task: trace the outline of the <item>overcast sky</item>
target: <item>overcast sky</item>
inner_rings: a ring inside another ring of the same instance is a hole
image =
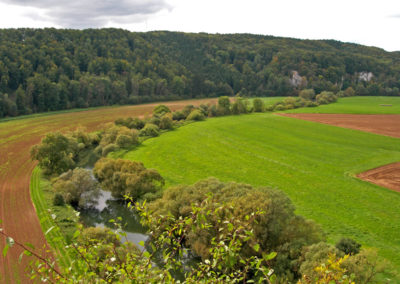
[[[308,39],[334,39],[347,42],[351,42],[380,47],[389,51],[400,50],[400,39],[399,35],[400,21],[400,0],[301,0],[178,0],[23,0],[0,0],[0,28],[30,27],[85,28],[118,27],[134,31],[168,30],[173,31],[223,33],[248,33]]]

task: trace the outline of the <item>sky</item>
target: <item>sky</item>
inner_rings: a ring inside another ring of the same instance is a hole
[[[23,27],[40,28],[47,27],[80,29],[91,28],[113,27],[136,31],[168,30],[173,31],[219,33],[247,33],[307,39],[332,39],[379,47],[389,51],[400,51],[400,39],[399,35],[400,21],[400,0],[301,0],[246,0],[242,1],[234,0],[79,0],[0,0],[0,28],[14,28]]]

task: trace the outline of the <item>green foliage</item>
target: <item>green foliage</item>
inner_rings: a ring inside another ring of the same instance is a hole
[[[65,201],[63,195],[59,193],[56,193],[53,198],[53,205],[56,206],[63,206],[65,205]]]
[[[253,104],[254,112],[264,112],[265,110],[265,106],[263,100],[259,98],[257,98],[253,100]]]
[[[109,144],[105,146],[103,146],[105,147],[100,149],[102,149],[101,153],[103,157],[106,157],[109,153],[114,152],[118,150],[119,150],[119,149],[118,145],[112,143],[110,144]]]
[[[343,238],[335,245],[337,249],[341,251],[346,254],[353,255],[357,254],[360,252],[361,244],[358,243],[352,239],[348,238]]]
[[[77,151],[77,143],[68,138],[60,133],[56,132],[47,134],[45,138],[41,140],[41,144],[33,146],[31,150],[31,158],[38,161],[40,166],[44,171],[44,173],[50,175],[55,174],[59,174],[68,170],[74,167],[75,163],[74,159]]]
[[[316,102],[319,104],[328,104],[334,102],[336,102],[337,98],[337,97],[333,92],[323,91],[315,97]]]
[[[191,211],[190,204],[195,203],[201,204],[207,198],[208,194],[212,194],[211,205],[206,209],[215,210],[213,203],[226,203],[232,206],[232,218],[245,221],[254,209],[262,211],[251,228],[254,232],[255,241],[259,244],[260,254],[273,251],[285,255],[272,266],[279,275],[287,270],[294,270],[291,264],[293,260],[300,256],[300,247],[320,241],[323,237],[322,231],[314,223],[294,214],[294,207],[289,200],[282,192],[266,188],[254,188],[248,185],[232,183],[223,183],[215,179],[208,179],[197,183],[192,186],[181,186],[169,188],[165,190],[162,198],[151,203],[150,208],[158,215],[164,215],[172,214],[175,218],[188,217]],[[210,258],[211,240],[219,230],[220,223],[218,218],[211,217],[207,221],[212,225],[212,229],[190,232],[185,238],[185,245],[189,247],[204,260]],[[244,247],[240,254],[248,256],[255,253],[250,248]],[[228,222],[233,223],[233,219]]]
[[[116,29],[63,30],[49,29],[9,29],[0,31],[0,53],[3,59],[0,65],[0,118],[32,113],[119,104],[134,104],[156,101],[198,97],[232,96],[236,94],[262,96],[282,96],[295,95],[299,88],[314,89],[317,94],[327,89],[336,93],[351,87],[357,95],[382,95],[399,96],[399,55],[375,48],[332,41],[304,41],[293,39],[254,35],[220,35],[165,32],[134,33]],[[294,70],[302,79],[300,85],[294,85],[289,82]],[[371,80],[360,79],[360,74],[373,73]]]
[[[167,113],[170,113],[171,111],[167,106],[163,105],[160,105],[156,106],[153,110],[153,115],[157,116],[161,116]]]
[[[103,189],[111,191],[111,192],[114,197],[121,198],[127,195],[131,196],[134,200],[145,198],[161,189],[164,184],[164,180],[156,170],[145,168],[142,163],[119,159],[115,160],[114,159],[102,158],[95,165],[93,172],[95,176],[101,184]]]
[[[199,110],[196,109],[194,110],[187,116],[186,120],[198,121],[202,121],[205,120],[205,117],[203,113]]]
[[[160,119],[160,123],[159,128],[165,130],[172,129],[174,125],[173,122],[171,115],[169,114],[170,115],[165,115]]]
[[[120,118],[116,120],[115,119],[115,124],[118,125],[124,126],[131,129],[135,129],[139,130],[143,128],[145,124],[146,123],[142,120],[138,118],[133,118],[130,117],[126,118]]]
[[[186,118],[183,112],[179,111],[176,111],[172,113],[173,119],[174,120],[184,120]]]
[[[98,184],[96,180],[91,176],[91,172],[88,170],[80,168],[76,168],[74,169],[62,174],[57,178],[53,182],[53,187],[55,191],[61,194],[66,203],[83,208],[84,207],[89,207],[95,204],[98,198],[100,193]]]
[[[300,97],[306,100],[313,100],[315,97],[315,91],[312,89],[305,89],[300,91],[299,96]]]
[[[157,125],[150,123],[146,123],[146,124],[143,129],[140,130],[139,134],[140,136],[144,136],[155,137],[159,135],[159,127]]]
[[[218,98],[218,114],[221,115],[226,115],[230,114],[230,100],[228,96],[223,96]]]

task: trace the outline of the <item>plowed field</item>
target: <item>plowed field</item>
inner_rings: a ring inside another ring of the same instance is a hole
[[[38,143],[47,132],[56,131],[65,131],[73,129],[80,125],[84,126],[93,131],[102,123],[113,121],[118,117],[143,116],[151,113],[154,106],[161,103],[153,103],[144,105],[104,108],[80,112],[68,113],[22,119],[0,123],[0,218],[4,232],[10,235],[16,240],[23,243],[27,242],[31,243],[38,249],[47,245],[37,216],[33,205],[31,201],[29,187],[31,174],[36,164],[31,161],[29,152],[32,145]],[[26,257],[20,265],[17,260],[22,251],[14,246],[8,253],[6,258],[0,257],[0,283],[15,283],[19,281],[23,283],[27,281],[25,269],[29,261]],[[213,99],[169,102],[163,103],[173,110],[182,108],[189,104],[197,105],[216,101]],[[5,246],[5,238],[0,236],[0,254]]]
[[[378,134],[400,138],[400,114],[369,115],[347,114],[280,114],[285,116],[327,124],[364,131],[370,132]],[[400,192],[400,162],[387,165],[361,173],[357,176],[359,178],[387,188]]]

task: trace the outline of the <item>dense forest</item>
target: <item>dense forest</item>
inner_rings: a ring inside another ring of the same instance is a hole
[[[243,97],[250,96],[295,96],[303,89],[313,89],[317,94],[324,90],[335,92],[351,87],[355,90],[357,95],[400,95],[400,52],[387,52],[382,49],[328,40],[304,40],[245,34],[215,35],[202,33],[195,34],[159,31],[155,32],[137,33],[116,29],[64,30],[52,29],[2,29],[0,33],[0,117],[14,116],[49,111],[119,104],[133,104],[145,102],[191,98],[239,95]]]

